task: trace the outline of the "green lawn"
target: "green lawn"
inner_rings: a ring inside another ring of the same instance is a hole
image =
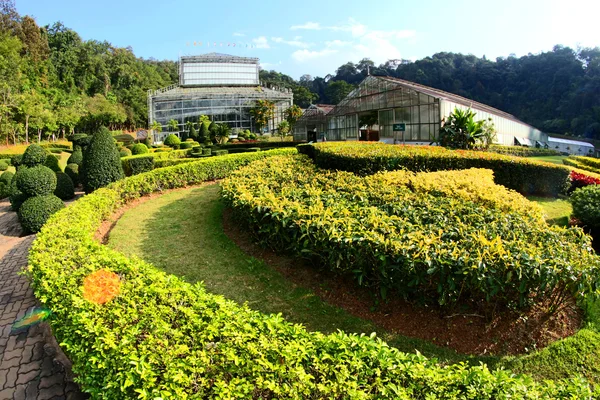
[[[528,157],[528,159],[537,160],[556,164],[563,165],[564,165],[562,160],[568,157],[566,156],[538,156],[536,157]]]
[[[583,373],[594,382],[600,382],[600,337],[593,323],[573,337],[556,343],[541,351],[522,357],[478,357],[461,355],[450,349],[440,347],[428,342],[387,332],[372,323],[353,316],[341,309],[327,304],[310,291],[291,283],[269,266],[243,253],[223,232],[222,221],[223,206],[219,196],[220,189],[216,184],[203,187],[174,191],[153,199],[127,211],[120,219],[111,232],[108,245],[128,255],[136,255],[168,272],[183,277],[191,282],[203,281],[209,291],[223,295],[240,303],[246,302],[250,307],[265,313],[282,313],[287,320],[304,324],[309,329],[330,332],[340,329],[347,332],[368,333],[375,332],[392,346],[406,352],[418,351],[430,357],[434,357],[445,363],[464,361],[475,364],[485,362],[492,367],[509,367],[516,372],[527,372],[539,378],[571,377],[576,373]]]
[[[567,226],[572,210],[571,204],[568,200],[564,199],[531,196],[527,196],[528,200],[535,202],[541,206],[544,212],[546,221],[551,225]]]

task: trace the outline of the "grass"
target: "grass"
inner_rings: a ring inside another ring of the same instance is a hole
[[[8,145],[10,146],[2,145],[0,147],[0,154],[6,154],[4,153],[15,154],[23,154],[26,149],[29,145],[27,144],[18,144],[16,145]],[[66,145],[72,144],[66,140],[61,140],[55,141],[57,142],[42,141],[41,144],[50,143]],[[37,140],[34,141],[32,137],[30,144],[37,143]]]
[[[567,158],[567,156],[538,156],[536,157],[528,157],[528,159],[536,160],[541,161],[557,164],[562,165],[564,165],[562,160]]]
[[[533,196],[527,196],[528,200],[535,202],[541,206],[544,212],[547,223],[551,225],[556,225],[564,227],[568,225],[569,219],[572,212],[572,205],[567,199],[562,199]]]
[[[312,292],[290,282],[266,264],[243,253],[223,232],[222,219],[223,206],[220,200],[220,189],[216,184],[203,187],[174,191],[153,199],[127,211],[120,219],[111,232],[108,245],[130,256],[135,255],[170,273],[180,276],[191,282],[203,281],[208,290],[249,306],[264,313],[281,313],[289,321],[303,324],[310,330],[317,330],[327,333],[340,329],[347,332],[368,333],[375,332],[389,344],[405,352],[418,351],[427,356],[436,358],[443,363],[467,362],[471,364],[487,363],[491,368],[500,367],[509,368],[518,373],[528,373],[539,379],[556,378],[570,378],[583,373],[592,383],[600,383],[600,306],[593,304],[589,306],[587,327],[570,338],[556,342],[547,348],[524,356],[512,357],[482,357],[461,355],[450,349],[437,346],[429,342],[388,332],[365,320],[352,316],[344,310],[327,304]]]

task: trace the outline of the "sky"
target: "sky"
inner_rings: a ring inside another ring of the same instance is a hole
[[[297,79],[302,75],[323,76],[335,73],[336,68],[349,61],[356,63],[366,57],[379,64],[391,59],[420,59],[442,51],[486,56],[489,60],[514,54],[518,56],[550,50],[556,45],[592,47],[600,46],[600,0],[505,0],[501,1],[479,0],[410,1],[398,0],[359,1],[351,0],[254,1],[242,0],[211,1],[193,0],[104,0],[98,3],[79,0],[15,0],[19,14],[33,16],[40,26],[60,22],[79,33],[84,40],[105,40],[119,47],[132,47],[137,57],[177,60],[179,56],[216,52],[242,56],[259,57],[262,68],[285,73]]]

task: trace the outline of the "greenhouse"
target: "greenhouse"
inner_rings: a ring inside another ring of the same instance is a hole
[[[313,141],[322,140],[327,130],[327,115],[336,106],[323,104],[316,104],[308,107],[296,123],[294,127],[294,139],[298,141]]]
[[[534,144],[538,142],[546,144],[549,136],[505,112],[460,96],[397,78],[382,76],[368,76],[341,102],[326,114],[327,125],[323,136],[325,140],[377,140],[390,143],[428,144],[437,140],[439,129],[444,118],[456,108],[471,109],[476,112],[476,119],[491,119],[497,131],[497,143],[508,145],[520,145],[518,138],[523,138]],[[303,125],[294,130],[294,140],[302,140],[307,137],[308,125]],[[394,131],[394,124],[398,129]]]
[[[183,131],[187,121],[197,122],[200,115],[207,115],[213,122],[226,123],[233,128],[257,131],[250,111],[255,105],[257,100],[269,100],[275,104],[275,115],[264,130],[272,131],[283,118],[283,112],[293,104],[293,95],[290,90],[261,87],[259,80],[259,58],[240,57],[214,53],[204,55],[180,57],[179,84],[148,92],[149,125],[156,121],[162,126],[163,133],[156,136],[154,141],[161,141],[168,133],[167,125],[170,120],[176,120],[179,128],[176,134]]]

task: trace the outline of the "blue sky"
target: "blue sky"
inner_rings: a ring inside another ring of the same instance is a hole
[[[379,64],[389,59],[418,59],[441,51],[466,53],[493,58],[514,54],[518,56],[549,50],[556,44],[572,46],[600,46],[600,0],[538,0],[468,1],[464,0],[424,1],[381,0],[372,2],[347,0],[259,1],[236,0],[210,1],[107,0],[89,3],[81,0],[16,0],[19,13],[34,16],[40,26],[60,21],[86,39],[106,40],[117,46],[131,46],[138,57],[176,60],[180,55],[197,54],[215,51],[238,55],[259,57],[263,68],[276,70],[298,78],[303,74],[318,76],[334,73],[336,68],[347,61],[357,62],[365,56]]]

